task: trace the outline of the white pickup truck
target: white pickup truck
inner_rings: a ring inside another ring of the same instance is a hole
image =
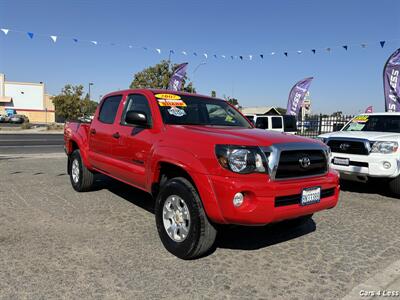
[[[387,179],[390,190],[397,195],[400,195],[400,151],[399,147],[400,141],[400,113],[373,113],[358,115],[350,121],[339,131],[320,135],[319,138],[331,148],[331,167],[339,171],[343,179],[354,180],[366,182],[372,178],[376,178]]]

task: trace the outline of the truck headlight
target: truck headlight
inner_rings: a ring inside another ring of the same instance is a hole
[[[265,173],[267,164],[265,155],[262,152],[258,147],[250,146],[223,145],[216,145],[215,151],[218,161],[222,167],[236,173],[246,174],[253,173]]]
[[[398,143],[394,141],[380,141],[382,142],[377,141],[379,142],[374,142],[371,149],[371,153],[382,153],[387,154],[396,152],[398,149]]]

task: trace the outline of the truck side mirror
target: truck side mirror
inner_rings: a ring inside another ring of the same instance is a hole
[[[132,125],[136,125],[144,127],[148,127],[149,125],[146,113],[141,111],[136,111],[132,110],[127,112],[125,118],[125,122]]]

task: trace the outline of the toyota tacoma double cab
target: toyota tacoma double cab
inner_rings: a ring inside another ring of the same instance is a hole
[[[329,148],[322,142],[282,133],[271,132],[255,128],[243,115],[226,101],[199,95],[161,90],[131,89],[108,94],[102,100],[91,123],[67,122],[64,129],[65,149],[68,156],[68,171],[73,188],[79,192],[91,190],[95,173],[101,173],[150,193],[155,200],[155,220],[160,239],[167,250],[179,258],[190,259],[204,255],[213,245],[217,233],[216,224],[263,225],[288,219],[308,219],[315,212],[335,207],[339,194],[339,178],[337,172],[329,168]]]
[[[331,166],[341,173],[341,179],[365,182],[378,179],[388,184],[390,191],[400,197],[400,152],[399,148],[400,138],[400,113],[387,113],[374,113],[358,115],[351,120],[339,131],[320,135],[319,139],[326,143],[330,148],[332,153]]]

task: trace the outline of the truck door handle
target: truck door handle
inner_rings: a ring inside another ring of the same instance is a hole
[[[95,133],[96,135],[96,130],[95,129],[91,129],[90,132],[90,133],[94,135]]]
[[[119,139],[120,138],[120,134],[117,132],[112,135],[113,137],[114,138]]]

